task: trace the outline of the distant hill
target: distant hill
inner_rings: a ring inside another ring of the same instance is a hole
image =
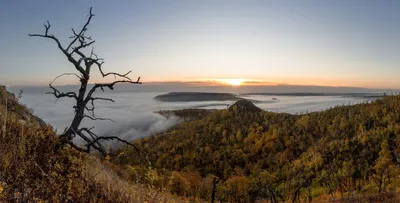
[[[241,98],[233,94],[227,93],[216,93],[196,92],[172,92],[170,93],[156,96],[155,99],[159,101],[168,102],[183,102],[202,101],[236,101],[241,99]]]
[[[244,93],[239,95],[256,95],[275,96],[335,96],[346,97],[365,98],[382,98],[384,94],[385,93],[341,93],[323,92],[282,92],[278,93]]]
[[[229,111],[230,110],[232,111],[236,109],[237,111],[242,112],[247,114],[250,113],[254,113],[261,112],[262,110],[256,106],[250,101],[245,99],[241,99],[234,104],[229,107]]]
[[[186,121],[199,120],[211,115],[217,111],[219,111],[215,109],[182,109],[178,110],[166,110],[158,111],[154,112],[157,113],[167,118],[174,116],[178,117]],[[248,113],[253,112],[258,112],[262,111],[261,109],[254,105],[251,101],[243,99],[242,99],[240,100],[239,100],[229,107],[229,109],[233,111],[235,109],[240,112]]]

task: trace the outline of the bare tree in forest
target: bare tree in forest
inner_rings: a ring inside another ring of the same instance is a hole
[[[117,140],[134,147],[138,150],[133,144],[118,137],[114,136],[98,136],[92,131],[93,127],[89,128],[85,127],[80,127],[82,120],[86,118],[93,120],[112,120],[108,118],[99,118],[95,116],[95,101],[100,100],[114,102],[114,99],[93,96],[97,89],[104,91],[104,87],[113,90],[115,85],[120,83],[141,84],[140,77],[133,81],[129,76],[131,71],[123,74],[112,72],[105,73],[102,67],[104,60],[95,55],[93,45],[96,41],[85,34],[91,21],[94,16],[92,12],[92,8],[90,8],[88,18],[81,30],[77,32],[72,28],[73,36],[70,37],[70,41],[65,48],[56,36],[50,33],[51,24],[47,21],[44,34],[28,34],[32,37],[38,37],[50,39],[55,42],[59,50],[64,54],[66,58],[76,69],[77,73],[64,73],[56,77],[49,85],[52,91],[46,94],[53,94],[57,99],[62,98],[70,98],[75,100],[74,110],[75,114],[71,124],[60,137],[60,146],[68,144],[78,150],[89,153],[92,148],[98,151],[105,156],[107,152],[101,141]],[[75,76],[80,80],[80,85],[78,93],[74,92],[62,92],[52,85],[59,78],[67,75]],[[101,73],[102,77],[114,76],[115,81],[107,83],[96,83],[92,86],[88,85],[90,78],[92,69],[96,69]],[[72,141],[75,136],[81,137],[86,142],[84,147],[76,146]],[[89,52],[84,50],[89,50]]]

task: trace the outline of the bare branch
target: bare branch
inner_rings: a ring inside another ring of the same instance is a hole
[[[111,140],[116,140],[124,143],[135,148],[135,149],[140,155],[140,151],[138,147],[137,149],[137,146],[131,143],[116,136],[103,136],[99,137],[86,145],[87,146],[87,150],[89,151],[91,146],[92,146],[96,143],[100,142],[102,140],[110,141]]]
[[[92,98],[92,94],[99,88],[103,90],[104,92],[104,87],[106,87],[110,89],[110,90],[114,90],[114,85],[120,83],[140,84],[143,84],[140,81],[140,77],[136,80],[138,81],[124,80],[115,81],[111,83],[97,83],[92,87],[87,96],[85,100],[87,104]]]
[[[58,76],[52,81],[49,83],[52,84],[59,78],[63,76],[72,75],[74,75],[80,79],[81,79],[81,77],[75,73],[64,73]]]
[[[95,84],[94,88],[102,88],[106,87],[110,89],[110,90],[114,90],[113,86],[119,83],[125,83],[138,84],[142,84],[143,83],[139,82],[140,77],[137,81],[123,80],[115,81],[111,83],[99,83]]]
[[[74,30],[73,31],[76,36],[71,42],[68,46],[66,50],[68,51],[73,44],[81,37],[79,36],[82,36],[87,29],[87,27],[90,23],[91,20],[94,15],[93,13],[92,15],[92,7],[90,7],[88,20],[87,21],[79,33],[80,34],[76,34]]]
[[[104,73],[102,69],[102,64],[105,62],[101,62],[101,63],[96,60],[96,61],[93,62],[98,66],[98,68],[99,70],[102,75],[102,77],[105,77],[111,75],[116,76],[127,79],[127,80],[131,81],[131,79],[127,76],[132,72],[130,71],[126,72],[128,73],[122,74],[116,73],[114,72]]]
[[[85,108],[92,116],[92,117],[96,117],[95,114],[94,110],[95,110],[94,100],[91,100],[91,104],[92,106],[93,107],[89,108],[86,103]]]
[[[37,34],[29,34],[29,36],[34,37],[39,37],[48,38],[54,40],[57,44],[59,49],[66,55],[68,55],[67,51],[63,48],[59,40],[53,35],[48,35],[48,29],[45,25],[46,28],[45,35]]]
[[[108,98],[96,97],[91,98],[89,99],[93,101],[96,100],[101,100],[105,101],[116,102],[112,99]]]
[[[59,40],[55,36],[48,33],[51,26],[51,25],[48,20],[47,23],[48,24],[43,26],[45,26],[45,34],[29,34],[29,36],[34,37],[39,37],[51,39],[56,42],[56,43],[58,47],[64,54],[67,58],[76,68],[76,69],[84,75],[85,73],[84,69],[80,66],[79,65],[77,61],[73,58],[71,54],[68,53],[68,49],[64,49],[61,44]]]
[[[82,42],[80,46],[76,47],[74,47],[72,53],[71,51],[71,55],[76,52],[77,52],[81,49],[89,46],[93,44],[94,43],[96,42],[94,41],[92,41],[87,43],[83,42]],[[81,55],[80,53],[79,55]]]
[[[85,107],[85,108],[89,114],[91,114],[92,117],[96,117],[94,111],[94,110],[95,109],[93,105],[92,108]]]
[[[75,133],[77,134],[88,143],[91,143],[91,141],[96,139],[99,137],[96,134],[91,131],[93,129],[91,128],[82,128]],[[104,156],[106,156],[107,153],[105,147],[98,142],[95,143],[91,146],[98,151]],[[92,138],[92,140],[83,134],[83,132],[85,132],[91,136]],[[84,151],[88,153],[90,152],[90,148],[88,148]]]
[[[54,91],[52,92],[48,92],[45,94],[53,94],[57,99],[65,97],[73,98],[78,99],[76,93],[74,92],[66,92],[68,93],[61,92],[54,87],[53,88],[52,84],[49,84],[49,87]]]
[[[116,122],[115,121],[109,118],[100,118],[94,117],[84,114],[84,117],[88,118],[92,120],[103,120],[103,121],[107,120],[112,122]]]
[[[94,47],[92,47],[91,54],[90,55],[91,59],[94,55],[96,58],[97,60],[98,58],[99,57],[95,54],[94,53]]]
[[[50,29],[51,25],[47,19],[47,25],[44,25],[45,29],[45,35],[48,35],[48,30]]]
[[[87,57],[78,49],[74,49],[73,53],[76,53],[82,58],[78,60],[79,64],[81,64],[79,63],[83,60],[91,59]]]
[[[90,136],[91,134],[92,139],[96,139],[98,136],[94,133],[91,131],[94,127],[90,127],[92,128],[82,128],[78,131],[83,132],[85,132],[89,134]]]

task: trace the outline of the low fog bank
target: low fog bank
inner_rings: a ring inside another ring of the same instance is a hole
[[[128,120],[124,122],[113,123],[113,125],[108,128],[100,127],[99,135],[104,136],[117,136],[123,139],[128,140],[134,140],[140,138],[145,137],[167,130],[182,121],[179,117],[173,116],[167,118],[158,114],[150,114],[152,115],[147,115],[139,118],[133,119]]]
[[[96,102],[96,116],[100,117],[113,119],[116,122],[104,121],[92,121],[87,119],[83,121],[81,127],[95,127],[94,131],[99,135],[108,136],[117,136],[130,141],[131,140],[149,136],[155,133],[167,130],[180,122],[180,118],[174,117],[166,118],[153,112],[164,110],[172,110],[192,108],[215,109],[222,109],[234,103],[234,101],[169,102],[156,101],[154,97],[168,92],[156,91],[152,92],[116,91],[114,92],[106,91],[96,93],[97,96],[115,99],[115,103],[100,101]],[[361,103],[371,101],[369,99],[353,97],[329,96],[305,96],[265,95],[242,95],[246,99],[260,101],[254,104],[264,110],[275,112],[281,112],[295,114],[322,110],[336,106]],[[30,91],[33,89],[23,89],[25,90],[20,101],[28,107],[33,109],[35,114],[42,119],[56,128],[59,134],[69,126],[74,114],[74,101],[68,98],[58,100],[51,95],[45,95],[44,93],[48,88],[42,88],[35,91]],[[14,89],[14,92],[18,93],[20,89]],[[77,138],[76,142],[81,143]],[[138,86],[130,86],[136,88]],[[114,146],[110,142],[110,146]]]
[[[182,121],[180,118],[174,116],[167,118],[158,114],[153,113],[145,115],[135,116],[126,120],[120,120],[117,122],[110,122],[104,121],[96,127],[93,131],[100,136],[116,136],[122,139],[129,141],[135,140],[140,138],[147,137],[156,133],[162,132],[167,130],[176,125]],[[116,147],[121,145],[123,143],[116,141],[111,141],[107,142],[103,142],[107,145],[111,147]],[[78,137],[74,139],[74,143],[81,144],[85,143]],[[85,121],[83,125],[88,124]]]
[[[186,108],[193,108],[202,104],[196,103],[178,104],[174,103],[170,104],[165,104],[162,102],[158,102],[153,99],[158,93],[107,93],[99,93],[99,96],[115,99],[115,103],[103,101],[97,101],[95,110],[96,116],[102,118],[110,118],[116,122],[107,121],[84,119],[80,127],[95,127],[93,131],[100,136],[116,136],[129,141],[140,138],[149,136],[159,132],[165,131],[181,122],[180,118],[172,116],[167,118],[154,112],[161,110],[170,110]],[[34,113],[48,123],[54,126],[58,133],[62,133],[70,124],[74,115],[74,100],[68,99],[56,99],[51,95],[47,95],[40,93],[25,93],[19,101],[24,104],[29,108],[33,109]],[[77,137],[74,141],[78,144],[84,143]],[[205,103],[204,106],[211,106],[219,104],[209,104]],[[115,146],[115,142],[109,142],[111,146]]]

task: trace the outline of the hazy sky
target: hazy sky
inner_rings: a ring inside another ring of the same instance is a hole
[[[96,41],[95,49],[100,56],[106,59],[105,69],[122,72],[133,70],[133,76],[141,76],[146,81],[180,81],[222,78],[241,78],[292,84],[380,87],[400,88],[400,0],[362,0],[308,1],[304,0],[250,1],[195,1],[185,0],[169,1],[165,0],[155,1],[150,0],[142,1],[74,1],[18,1],[0,0],[0,83],[13,85],[26,84],[45,84],[61,73],[73,71],[73,67],[68,63],[52,41],[40,38],[30,38],[27,33],[44,33],[43,25],[48,19],[52,24],[51,32],[67,43],[72,28],[79,29],[86,20],[89,7],[93,6],[94,17],[88,32]],[[75,78],[68,78],[61,82],[71,83]],[[93,80],[100,80],[97,74]]]

